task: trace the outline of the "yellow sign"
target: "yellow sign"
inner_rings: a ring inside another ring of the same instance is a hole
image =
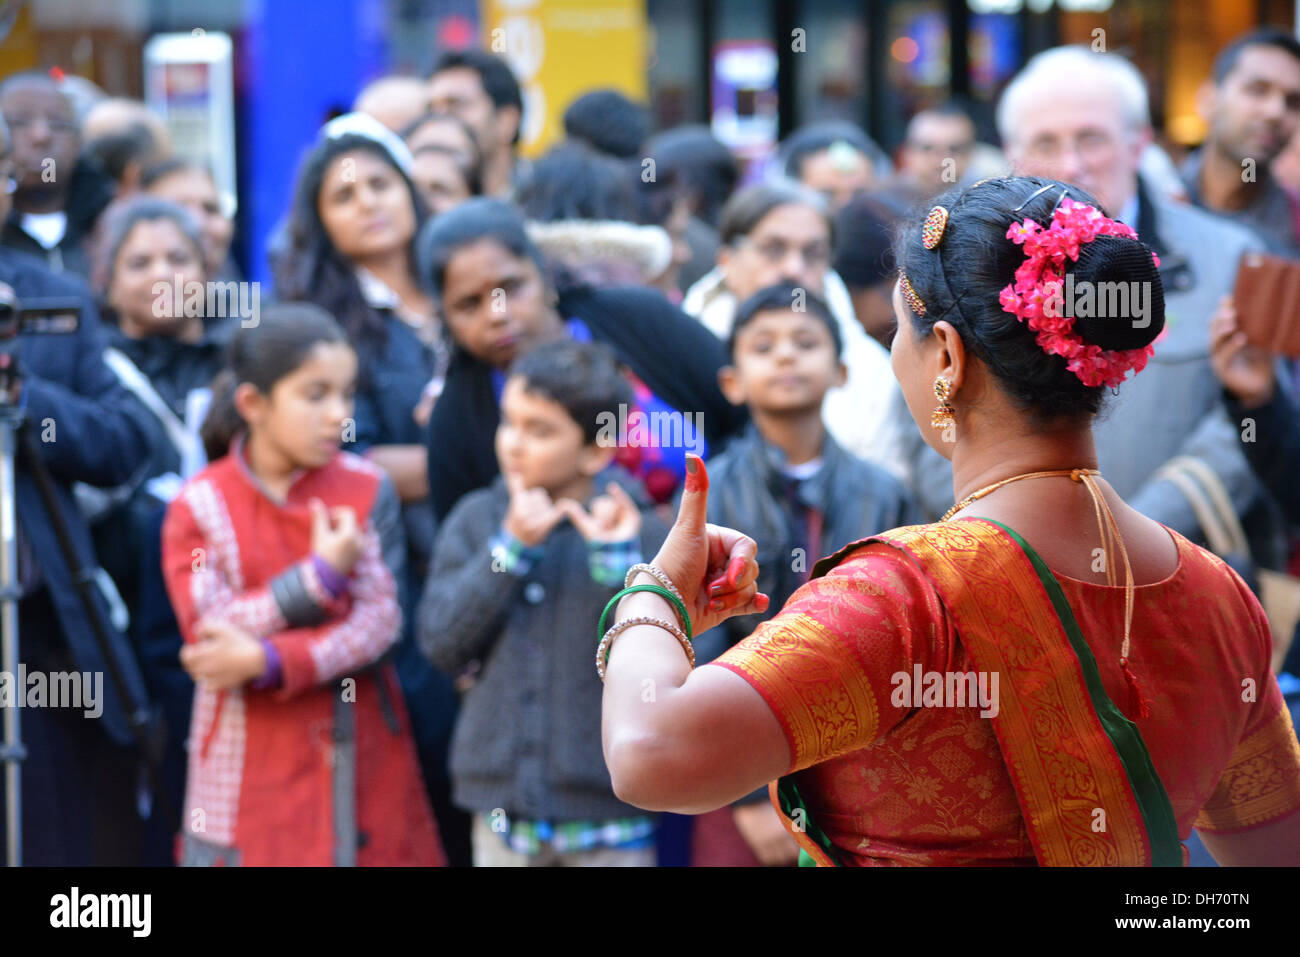
[[[482,0],[481,7],[485,47],[509,61],[523,91],[524,113],[519,145],[522,153],[534,157],[563,137],[562,113],[577,96],[597,88],[614,88],[636,101],[645,102],[647,86],[645,0]]]

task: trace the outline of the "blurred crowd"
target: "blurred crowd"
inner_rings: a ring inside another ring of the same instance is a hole
[[[1158,253],[1168,322],[1147,372],[1121,387],[1095,431],[1102,474],[1129,504],[1198,542],[1217,544],[1171,470],[1194,458],[1247,544],[1226,558],[1253,584],[1258,570],[1298,570],[1292,398],[1300,367],[1241,338],[1233,297],[1239,261],[1257,251],[1300,259],[1300,44],[1288,35],[1261,30],[1221,50],[1200,94],[1209,135],[1194,153],[1175,157],[1155,143],[1144,77],[1120,55],[1064,46],[1034,56],[1000,94],[996,146],[980,142],[965,104],[942,102],[915,114],[893,156],[851,122],[816,122],[792,131],[763,169],[746,169],[704,125],[655,130],[648,109],[614,90],[588,91],[565,109],[563,141],[531,160],[518,152],[524,100],[506,61],[478,49],[442,52],[426,76],[383,76],[358,92],[352,111],[329,121],[298,163],[295,188],[269,247],[273,290],[254,289],[231,254],[236,219],[206,164],[176,155],[167,126],[140,101],[107,96],[79,79],[25,72],[0,82],[0,278],[20,301],[76,298],[82,321],[74,335],[20,334],[6,354],[11,399],[57,438],[39,442],[88,592],[51,529],[34,478],[20,466],[17,482],[20,659],[30,671],[117,671],[99,721],[50,707],[23,711],[25,863],[791,865],[797,851],[763,792],[697,819],[648,814],[614,795],[600,746],[601,683],[592,664],[600,612],[633,563],[651,559],[669,527],[689,451],[708,460],[711,519],[754,536],[771,609],[696,636],[697,662],[713,659],[782,607],[821,556],[880,530],[936,520],[952,503],[951,464],[926,444],[891,372],[889,348],[899,311],[892,246],[899,224],[920,219],[939,196],[1014,170],[1077,185]]]

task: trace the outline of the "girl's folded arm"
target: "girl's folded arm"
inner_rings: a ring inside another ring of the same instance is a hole
[[[191,486],[169,505],[163,527],[163,570],[169,596],[186,640],[193,640],[192,629],[204,617],[222,619],[259,639],[293,627],[317,624],[339,613],[345,606],[324,586],[311,556],[285,570],[265,586],[241,590],[234,587],[225,571],[226,557],[196,520],[190,501],[220,494],[212,487]],[[228,537],[234,543],[233,529]]]
[[[396,584],[383,559],[378,534],[372,528],[367,530],[362,554],[353,569],[350,585],[351,608],[341,620],[322,626],[282,630],[268,638],[280,657],[281,671],[280,695],[287,697],[362,668],[379,658],[399,639],[402,614],[397,601]]]

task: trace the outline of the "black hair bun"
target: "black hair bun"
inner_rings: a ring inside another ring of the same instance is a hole
[[[1163,329],[1165,314],[1162,283],[1149,249],[1138,240],[1117,236],[1103,235],[1080,247],[1079,259],[1068,272],[1062,292],[1064,315],[1074,316],[1074,331],[1086,341],[1108,351],[1140,349],[1153,342]]]

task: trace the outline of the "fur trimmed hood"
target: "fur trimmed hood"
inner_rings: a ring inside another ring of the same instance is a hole
[[[642,226],[622,221],[562,220],[550,222],[527,222],[527,233],[546,257],[561,264],[586,281],[598,286],[617,284],[648,284],[664,272],[672,261],[672,241],[665,230],[657,226]]]

